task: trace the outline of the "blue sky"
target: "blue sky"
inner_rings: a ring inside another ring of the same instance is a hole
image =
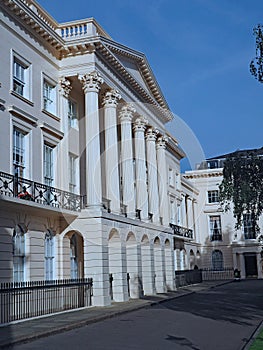
[[[253,35],[253,27],[263,22],[263,0],[250,1],[246,0],[145,0],[141,1],[119,0],[104,1],[62,0],[64,1],[39,0],[39,2],[58,22],[62,22],[89,17],[94,17],[109,34],[116,41],[145,53],[170,107],[171,111],[181,117],[194,132],[204,151],[206,158],[230,152],[238,149],[263,147],[263,84],[258,83],[249,73],[249,64],[255,53],[255,39]]]

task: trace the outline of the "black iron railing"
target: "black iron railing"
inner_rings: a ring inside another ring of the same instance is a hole
[[[69,192],[65,191],[43,184],[20,177],[8,174],[9,173],[0,172],[0,194],[9,197],[14,197],[23,200],[32,201],[39,204],[65,209],[76,211],[80,211],[83,207],[83,197]]]
[[[175,271],[175,276],[176,288],[181,287],[202,282],[202,271],[198,269],[194,269],[192,270],[187,270]]]
[[[66,310],[75,309],[92,305],[92,279],[88,278],[83,279],[44,281],[36,281],[16,283],[0,283],[0,324],[3,324],[18,320],[59,312]]]
[[[215,280],[230,280],[234,278],[234,270],[235,269],[231,268],[223,267],[225,268],[218,269],[206,268],[202,269],[202,278],[204,281]]]
[[[173,229],[173,233],[176,235],[177,235],[188,238],[192,239],[193,237],[193,230],[191,229],[180,226],[170,223],[170,227]]]

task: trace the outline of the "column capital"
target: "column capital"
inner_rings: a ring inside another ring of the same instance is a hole
[[[166,149],[166,147],[168,139],[165,135],[162,135],[158,137],[157,140],[156,145],[157,149]]]
[[[155,142],[157,138],[157,132],[156,128],[155,130],[152,126],[148,128],[146,132],[146,141],[151,141]]]
[[[105,107],[115,107],[116,109],[119,100],[121,99],[121,95],[119,93],[116,89],[107,89],[103,96],[102,105]]]
[[[132,104],[130,103],[126,103],[126,104],[122,106],[120,110],[119,117],[120,121],[123,122],[127,121],[130,122],[132,121],[133,115],[136,111],[136,110]]]
[[[83,75],[78,75],[78,78],[83,85],[83,87],[84,93],[91,92],[96,92],[98,93],[100,89],[100,86],[104,81],[100,74],[95,70],[91,72]]]
[[[148,120],[146,119],[142,116],[141,116],[137,118],[136,118],[134,122],[133,128],[135,132],[138,131],[142,131],[144,132],[146,128],[147,123],[148,125]]]
[[[68,98],[70,92],[72,88],[70,85],[70,81],[64,77],[61,77],[59,80],[59,93],[66,98]]]

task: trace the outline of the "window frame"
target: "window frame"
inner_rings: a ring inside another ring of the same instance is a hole
[[[15,95],[23,98],[29,101],[31,101],[32,84],[31,80],[32,64],[22,56],[17,53],[14,51],[12,51],[12,58],[11,63],[12,61],[11,74],[11,92],[15,94]],[[17,75],[17,69],[16,65],[23,69],[22,73],[23,77]],[[18,91],[20,90],[15,88],[15,84],[16,84],[21,87],[22,87],[22,91]]]
[[[78,106],[76,101],[71,98],[69,98],[68,101],[68,126],[69,130],[71,128],[78,130]],[[74,114],[71,110],[70,105],[73,106],[75,106],[75,116]]]
[[[207,203],[210,204],[218,204],[219,202],[219,190],[215,189],[217,190],[208,190],[207,193]]]
[[[43,176],[44,184],[48,186],[53,187],[54,185],[54,146],[51,145],[45,141],[44,140],[43,147]],[[50,161],[48,162],[50,163],[49,168],[50,168],[49,171],[46,172],[47,168],[47,163],[48,163],[46,159],[46,149],[49,149],[51,157]]]
[[[211,260],[212,258],[212,266],[213,270],[217,271],[221,271],[224,270],[224,263],[223,252],[221,250],[217,249],[216,249],[212,251]],[[220,259],[217,258],[220,256]],[[216,255],[217,253],[217,257]]]
[[[210,237],[210,241],[222,241],[222,233],[221,216],[219,215],[210,215],[209,218],[209,227]],[[214,233],[215,229],[216,230],[220,231],[218,233]],[[212,222],[214,222],[214,226],[212,229]],[[220,220],[211,220],[214,219],[217,218]],[[215,227],[215,222],[217,226],[218,225],[219,226]]]
[[[45,280],[50,281],[50,280],[54,280],[54,274],[55,250],[55,237],[54,233],[50,230],[47,230],[46,234],[45,232],[45,240],[44,244],[45,254]]]
[[[25,234],[26,233],[24,229],[20,225],[16,225],[15,229],[13,231],[12,243],[13,247],[13,282],[24,282],[25,280],[25,258],[26,254],[25,253],[26,249]]]
[[[243,213],[243,223],[242,228],[245,240],[246,239],[256,239],[256,232],[251,223],[251,213]],[[245,219],[245,217],[248,217],[249,215],[249,219]]]
[[[42,111],[48,113],[49,113],[55,116],[57,115],[57,82],[50,78],[44,74],[42,74]],[[46,92],[47,90],[44,85],[48,86],[48,93],[46,97]],[[48,103],[49,100],[49,105]]]

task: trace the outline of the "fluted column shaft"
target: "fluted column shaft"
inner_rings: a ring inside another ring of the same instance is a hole
[[[157,170],[157,166],[156,143],[156,133],[152,128],[148,128],[146,135],[147,164],[148,176],[148,185],[149,207],[149,211],[152,215],[152,222],[159,222],[159,196],[158,189]]]
[[[141,210],[141,217],[143,220],[148,219],[148,197],[146,179],[146,175],[145,152],[145,138],[144,134],[147,122],[146,120],[140,117],[135,120],[134,125],[134,131],[135,153],[136,175],[136,209]]]
[[[110,201],[111,212],[120,213],[120,194],[119,173],[118,160],[119,162],[118,151],[117,124],[117,120],[116,111],[118,101],[121,97],[119,93],[116,90],[112,89],[105,92],[103,99],[104,112],[105,140],[105,152],[106,190],[106,196]]]
[[[167,185],[167,174],[166,157],[165,153],[166,147],[166,142],[165,138],[161,136],[162,137],[158,137],[156,146],[157,148],[157,153],[158,175],[158,185],[159,189],[160,209],[160,215],[162,218],[163,225],[168,226],[169,224],[169,208],[168,204]]]
[[[96,207],[101,206],[102,200],[101,166],[100,151],[100,144],[99,121],[98,97],[100,86],[103,82],[103,80],[96,70],[92,72],[87,74],[79,77],[79,78],[83,84],[83,88],[85,95],[85,124],[86,146],[86,181],[87,203],[87,207]]]
[[[68,162],[69,156],[68,157],[69,152],[68,127],[68,97],[71,90],[70,81],[63,77],[62,77],[59,82],[60,106],[60,116],[62,123],[62,129],[64,136],[59,145],[59,155],[58,164],[59,168],[58,171],[59,177],[59,181],[58,185],[62,190],[67,191],[69,190],[69,166]]]
[[[133,216],[135,212],[135,203],[134,172],[133,157],[132,134],[132,123],[133,114],[136,110],[130,105],[124,105],[121,110],[119,116],[121,124],[121,158],[122,180],[122,188],[123,204],[127,206],[127,216]]]

